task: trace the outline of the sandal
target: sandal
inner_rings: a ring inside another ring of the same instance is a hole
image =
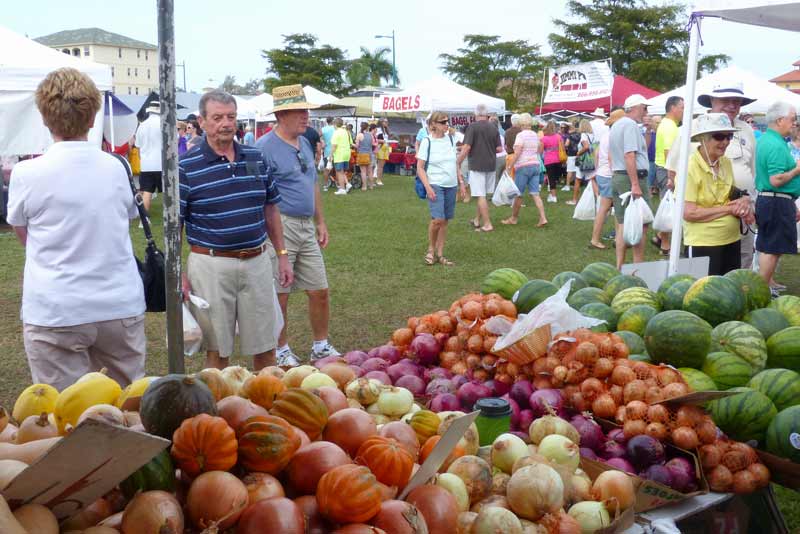
[[[515,225],[519,222],[510,218],[508,218],[506,219],[501,220],[501,224],[508,225]]]
[[[435,264],[436,262],[435,256],[433,252],[428,252],[424,257],[424,261],[426,265],[431,266]]]
[[[480,228],[480,222],[475,220],[476,219],[470,219],[469,222],[470,225],[476,230]]]
[[[450,260],[443,256],[439,256],[438,263],[445,266],[454,266],[455,264],[454,262]]]

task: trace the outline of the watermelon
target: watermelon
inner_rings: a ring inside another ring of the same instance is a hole
[[[737,269],[724,274],[725,278],[729,278],[737,284],[745,297],[746,311],[767,307],[771,300],[771,294],[770,287],[761,275],[750,269]]]
[[[687,291],[694,282],[689,280],[681,280],[674,284],[661,296],[664,310],[679,310],[683,308],[683,300]]]
[[[527,313],[547,298],[555,294],[559,289],[549,281],[535,279],[537,280],[531,280],[524,284],[512,297],[512,301],[516,306],[519,313]]]
[[[622,274],[615,267],[607,263],[601,262],[596,262],[586,266],[580,274],[590,286],[602,289],[609,280],[616,276]]]
[[[617,329],[624,331],[634,332],[640,336],[644,335],[645,330],[647,323],[659,312],[654,307],[647,305],[635,305],[624,312],[619,318],[617,322]]]
[[[567,302],[574,309],[578,310],[586,304],[593,302],[598,302],[606,304],[610,304],[610,301],[607,300],[605,294],[602,289],[591,287],[580,289],[568,297]]]
[[[762,308],[753,310],[744,316],[744,322],[750,324],[760,331],[765,340],[775,333],[791,326],[786,318],[777,310],[773,308]]]
[[[790,460],[796,463],[800,463],[800,406],[794,406],[780,411],[772,420],[769,425],[766,432],[766,442],[765,447],[767,452]]]
[[[480,287],[481,293],[485,294],[496,293],[507,299],[511,299],[517,290],[528,281],[527,277],[519,271],[511,268],[500,268],[489,273],[484,279]]]
[[[569,280],[573,280],[569,294],[571,295],[576,291],[583,288],[589,287],[588,284],[578,272],[567,271],[557,274],[552,280],[552,282],[556,287],[560,288]]]
[[[688,367],[699,368],[703,363],[711,345],[711,327],[707,322],[693,314],[680,310],[670,310],[658,314],[649,321],[645,331],[644,340],[648,353],[656,363],[666,363],[676,367]]]
[[[632,331],[620,330],[614,333],[623,340],[627,346],[630,354],[646,354],[646,349],[644,341],[640,335]]]
[[[778,310],[787,320],[790,324],[790,326],[800,326],[800,297],[791,295],[783,295],[770,302],[769,307]]]
[[[747,385],[753,374],[752,368],[745,359],[728,352],[711,352],[706,358],[701,370],[704,373],[713,380],[720,390],[726,390],[734,387],[738,387]]]
[[[693,276],[688,274],[675,274],[665,279],[660,285],[657,291],[663,298],[668,290],[674,285],[679,282],[686,281],[693,283],[697,279]]]
[[[763,393],[772,400],[775,405],[777,410],[781,411],[792,406],[800,405],[800,373],[786,369],[767,369],[755,375],[750,381],[747,386]]]
[[[582,315],[606,321],[607,332],[616,330],[617,320],[617,316],[608,305],[601,303],[588,303],[579,310]]]
[[[646,354],[632,354],[628,356],[628,359],[634,361],[642,361],[648,363],[652,363],[652,360],[650,356]]]
[[[601,323],[594,326],[590,327],[590,330],[594,332],[601,333],[605,333],[610,332],[607,323]]]
[[[647,288],[646,282],[640,278],[632,275],[621,274],[616,276],[607,282],[603,289],[610,301],[622,290],[633,287],[640,287]]]
[[[767,341],[767,350],[768,354],[767,367],[772,368],[783,368],[795,371],[800,373],[800,327],[796,326],[792,326],[773,334]]]
[[[740,321],[729,321],[717,325],[712,331],[712,351],[725,351],[743,358],[752,368],[754,374],[764,369],[767,361],[767,350],[766,343],[761,334],[755,327]]]
[[[686,382],[692,391],[713,391],[717,390],[717,386],[714,381],[707,375],[701,371],[691,368],[678,368]]]
[[[684,310],[694,314],[715,326],[723,322],[740,319],[745,313],[745,300],[744,295],[737,284],[731,280],[722,276],[712,275],[700,279],[693,283],[684,296],[683,305]]]
[[[633,306],[642,304],[651,306],[657,310],[661,309],[660,299],[656,293],[647,288],[634,287],[620,291],[611,302],[611,306],[615,313],[619,316]]]
[[[732,439],[745,442],[753,439],[763,445],[766,431],[772,420],[777,414],[777,410],[771,400],[761,392],[745,387],[737,387],[729,390],[738,394],[708,402],[708,407],[714,421],[723,432]]]

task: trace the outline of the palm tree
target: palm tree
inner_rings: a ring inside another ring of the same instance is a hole
[[[367,82],[374,86],[379,86],[382,80],[389,82],[392,78],[392,63],[384,56],[392,50],[387,47],[383,47],[376,49],[373,53],[364,46],[360,47],[361,56],[354,61],[360,63],[365,69],[367,73]]]

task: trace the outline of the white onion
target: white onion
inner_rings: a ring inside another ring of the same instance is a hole
[[[529,428],[529,435],[531,440],[534,445],[539,445],[542,439],[547,436],[553,434],[557,434],[562,435],[568,438],[577,445],[580,445],[580,435],[575,427],[565,420],[556,416],[548,415],[539,418],[534,421]]]
[[[580,469],[576,469],[576,473],[572,475],[570,482],[570,489],[569,500],[572,502],[578,502],[592,499],[592,482],[588,475]]]
[[[254,375],[251,372],[245,368],[240,366],[229,366],[221,371],[222,376],[225,381],[231,388],[234,394],[239,394],[244,383],[248,379]]]
[[[538,447],[538,453],[549,460],[565,467],[569,469],[570,474],[574,473],[578,467],[580,462],[580,456],[579,447],[568,438],[557,434],[552,434],[543,438]]]
[[[465,483],[459,476],[451,473],[442,473],[437,475],[435,481],[436,485],[443,487],[454,496],[458,505],[459,512],[469,511],[470,499]]]
[[[326,386],[338,389],[338,385],[332,377],[322,372],[312,373],[305,377],[301,383],[301,389],[314,389]]]
[[[400,387],[386,387],[379,394],[377,402],[380,408],[381,413],[390,417],[399,417],[407,413],[411,408],[414,403],[414,399],[413,395],[408,389]]]
[[[537,463],[518,469],[509,480],[506,493],[509,505],[518,516],[533,521],[537,520],[547,513],[554,513],[564,506],[564,485],[560,476],[554,469],[541,463]]]
[[[509,534],[522,534],[522,526],[519,520],[513,512],[499,507],[487,506],[489,507],[483,507],[476,517],[472,527],[472,534],[494,534],[498,533]]]
[[[281,379],[287,388],[296,387],[300,387],[304,379],[310,374],[319,373],[319,371],[316,367],[309,365],[302,365],[288,369]]]
[[[364,406],[372,404],[376,402],[381,392],[382,385],[378,380],[363,378],[359,378],[350,382],[345,389],[345,393],[348,398],[355,400]]]
[[[512,467],[517,459],[529,455],[529,450],[527,445],[521,438],[509,433],[499,435],[492,444],[491,455],[492,465],[504,472],[510,474],[512,471]]]
[[[580,526],[582,534],[590,534],[607,527],[611,524],[611,520],[610,515],[604,504],[596,501],[582,501],[574,505],[569,509],[568,514],[576,520]]]

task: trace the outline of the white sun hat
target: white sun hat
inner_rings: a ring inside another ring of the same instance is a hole
[[[727,114],[721,113],[710,113],[700,116],[694,121],[692,135],[691,137],[692,141],[696,141],[698,137],[708,133],[734,133],[738,131],[738,128],[733,127]]]

